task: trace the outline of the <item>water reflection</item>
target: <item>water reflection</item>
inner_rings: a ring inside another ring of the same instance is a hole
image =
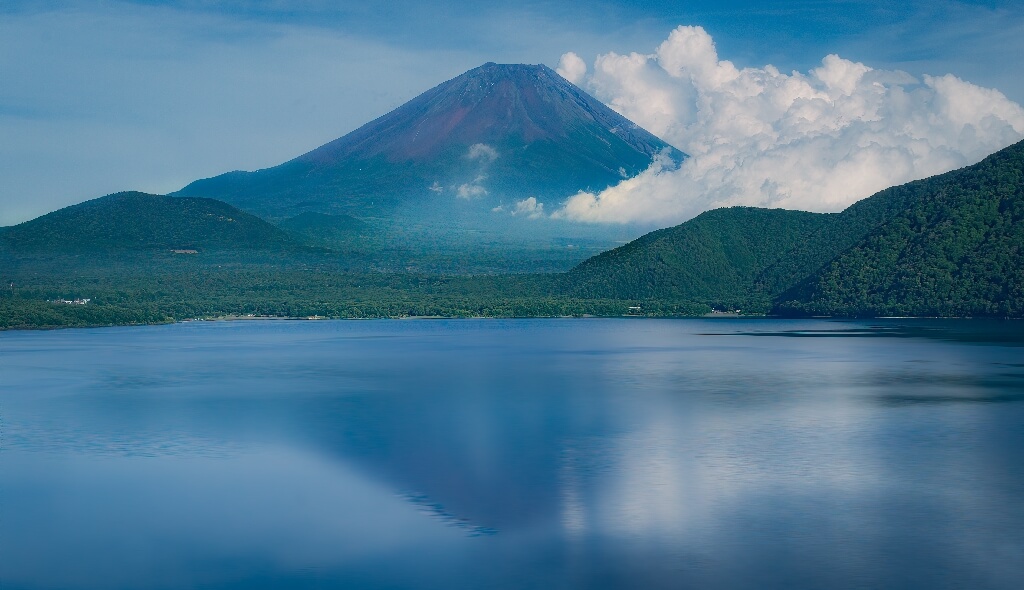
[[[0,335],[0,522],[0,587],[9,588],[347,587],[474,588],[564,587],[1013,588],[1024,576],[1024,428],[1024,363],[1000,328],[989,344],[962,323],[885,323],[736,321],[574,321],[236,323]],[[839,331],[843,338],[792,337]]]

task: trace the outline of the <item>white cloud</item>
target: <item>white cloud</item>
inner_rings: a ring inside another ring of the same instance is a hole
[[[835,212],[884,188],[968,165],[1024,137],[1024,110],[997,90],[979,87],[951,75],[917,79],[903,72],[879,70],[830,54],[815,69],[784,74],[772,66],[739,69],[729,61],[720,60],[712,38],[701,27],[679,27],[651,54],[603,54],[596,59],[593,72],[582,84],[614,109],[693,156],[677,168],[665,159],[657,159],[646,172],[599,193],[581,193],[570,198],[554,216],[582,221],[609,222],[679,223],[707,209],[735,204]]]
[[[671,159],[666,156],[658,156],[649,168],[637,176],[624,180],[619,184],[609,188],[599,194],[581,192],[567,200],[563,207],[552,214],[552,218],[594,222],[658,221],[659,217],[651,216],[642,217],[637,215],[638,203],[642,203],[643,209],[655,212],[675,209],[676,187],[671,172],[676,169]]]
[[[571,83],[578,84],[584,79],[587,71],[587,66],[584,60],[575,53],[569,52],[561,56],[556,72]]]
[[[477,143],[470,146],[466,157],[471,160],[478,160],[487,163],[492,162],[498,158],[498,153],[495,148],[483,143]]]
[[[478,162],[478,167],[477,175],[472,182],[461,184],[456,190],[457,197],[463,199],[472,199],[485,196],[489,193],[483,183],[487,178],[487,170],[491,164],[500,156],[497,150],[491,146],[483,143],[477,143],[470,146],[465,157],[470,160]]]
[[[486,195],[487,191],[483,186],[467,183],[459,186],[457,190],[457,197],[465,199],[470,199]]]
[[[524,215],[531,219],[536,219],[542,217],[544,214],[544,204],[537,201],[535,197],[532,196],[515,203],[515,208],[510,212],[514,216]]]
[[[472,183],[464,183],[458,187],[456,193],[459,198],[466,199],[471,199],[484,196],[488,194],[488,192],[482,183],[486,180],[486,176],[480,175],[475,178]]]

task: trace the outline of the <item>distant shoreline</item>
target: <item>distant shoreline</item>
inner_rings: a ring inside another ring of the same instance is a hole
[[[725,319],[801,321],[814,320],[845,322],[854,321],[937,320],[976,321],[1024,321],[1024,318],[994,317],[886,316],[860,318],[831,316],[794,317],[716,313],[696,316],[650,316],[632,315],[610,316],[589,315],[573,316],[407,316],[385,317],[323,317],[301,316],[222,316],[207,318],[190,318],[176,321],[141,323],[107,324],[67,326],[13,327],[0,327],[0,332],[30,332],[60,330],[155,326],[204,322],[224,323],[243,322],[325,321],[371,321],[458,320],[520,320],[611,319],[678,320],[694,320]]]

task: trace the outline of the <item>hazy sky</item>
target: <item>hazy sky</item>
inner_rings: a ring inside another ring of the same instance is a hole
[[[1024,9],[1018,0],[974,2],[865,0],[776,2],[725,0],[678,2],[475,1],[303,2],[275,1],[61,2],[5,0],[0,6],[0,225],[19,222],[59,207],[123,189],[170,192],[195,179],[235,169],[254,169],[275,165],[344,134],[435,85],[486,61],[557,64],[565,52],[574,52],[592,69],[598,56],[653,53],[679,25],[700,25],[715,42],[718,56],[742,68],[763,68],[770,64],[782,72],[811,72],[829,53],[880,70],[903,70],[914,76],[950,74],[981,87],[997,89],[1017,103],[1024,103],[1024,83],[1018,69],[1024,50]]]

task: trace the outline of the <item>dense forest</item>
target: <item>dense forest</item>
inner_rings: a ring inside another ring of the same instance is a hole
[[[121,192],[61,209],[24,223],[0,230],[0,247],[17,252],[41,251],[50,252],[79,252],[101,250],[180,249],[217,248],[221,249],[276,248],[293,244],[293,239],[283,231],[263,220],[220,201],[204,198],[179,198],[135,192]]]
[[[756,308],[763,313],[771,303],[771,298],[755,288],[766,269],[803,244],[830,220],[827,215],[785,210],[738,207],[709,211],[682,225],[650,233],[630,243],[587,260],[571,271],[564,281],[565,290],[583,297],[607,297],[649,300],[681,299],[706,302],[719,308],[736,309]]]
[[[871,229],[857,243],[828,261],[822,268],[779,297],[776,312],[853,316],[974,316],[1024,317],[1024,143],[1019,143],[989,157],[975,166],[891,189],[863,202],[868,206],[874,200],[897,204],[886,222]]]
[[[736,208],[709,211],[682,225],[654,232],[627,245],[592,258],[570,272],[569,291],[589,296],[646,299],[687,299],[721,307],[733,307],[778,315],[822,315],[852,317],[899,316],[990,317],[1024,317],[1024,266],[1020,262],[1024,247],[1024,145],[1022,141],[964,169],[884,190],[836,214],[816,214],[794,211]]]
[[[123,193],[76,205],[0,231],[0,328],[49,327],[152,323],[230,316],[366,318],[370,317],[681,316],[705,315],[715,309],[774,315],[1024,317],[1024,141],[1001,151],[974,166],[888,189],[833,215],[736,207],[710,211],[676,227],[657,231],[585,261],[567,273],[459,274],[502,262],[503,250],[469,251],[454,248],[446,257],[409,247],[386,250],[372,237],[373,226],[353,218],[307,215],[275,226],[218,201]]]
[[[662,316],[694,316],[711,311],[706,305],[685,301],[635,301],[607,298],[577,298],[562,292],[558,275],[446,276],[403,273],[351,272],[309,258],[306,263],[290,259],[222,253],[214,260],[156,258],[141,254],[135,257],[104,255],[86,260],[69,256],[31,264],[0,297],[0,325],[7,328],[105,325],[167,322],[199,318],[259,316],[357,318],[442,317],[503,317],[616,316],[641,313]],[[74,304],[74,300],[90,299],[87,304]]]

